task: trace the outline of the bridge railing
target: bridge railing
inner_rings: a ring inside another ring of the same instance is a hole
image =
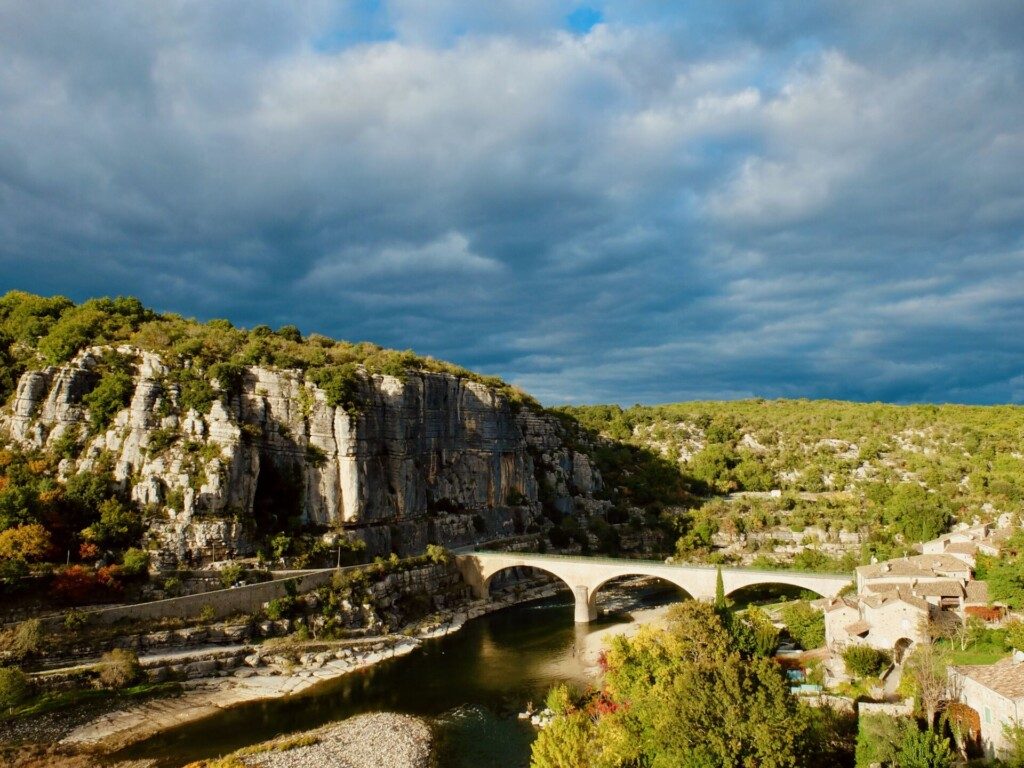
[[[763,575],[797,574],[804,576],[852,580],[855,573],[841,573],[825,572],[802,569],[760,569],[743,567],[682,563],[667,563],[661,560],[655,560],[575,555],[549,554],[485,550],[478,551],[460,556],[471,556],[475,554],[520,558],[588,563],[602,563],[619,566],[630,564],[645,566],[658,566],[668,568],[685,568],[712,571],[717,571],[719,567],[725,572],[732,571]]]

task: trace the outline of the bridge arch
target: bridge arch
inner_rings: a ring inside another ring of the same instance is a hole
[[[726,596],[734,600],[748,595],[755,596],[760,593],[778,592],[778,596],[792,599],[799,596],[801,592],[811,592],[817,597],[827,597],[817,589],[804,585],[795,584],[785,579],[767,579],[735,587],[727,592]]]
[[[552,570],[541,566],[521,564],[510,564],[496,568],[487,574],[483,580],[482,587],[482,596],[489,596],[492,583],[495,577],[503,573],[519,569],[528,569],[542,573],[550,577],[556,582],[569,591],[573,591],[573,587],[568,583],[564,577],[556,573]]]
[[[654,575],[637,572],[638,573],[619,573],[603,579],[589,588],[588,605],[588,614],[592,618],[596,618],[598,611],[598,597],[601,590],[613,582],[629,579],[642,579],[655,580],[663,584],[671,586],[683,595],[684,599],[695,599],[689,589],[682,584],[680,580],[673,579],[661,574]]]
[[[814,593],[821,597],[832,597],[839,593],[845,577],[835,574],[823,574],[804,572],[794,572],[732,568],[727,570],[723,569],[725,595],[729,596],[743,589],[761,586],[785,586]],[[846,583],[853,582],[851,577]]]

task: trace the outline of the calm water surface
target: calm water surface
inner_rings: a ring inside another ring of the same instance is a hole
[[[585,682],[584,669],[576,650],[588,631],[631,620],[628,610],[674,601],[679,595],[663,588],[651,588],[609,597],[615,607],[611,615],[586,627],[575,627],[570,593],[500,611],[471,621],[452,636],[430,640],[414,652],[325,683],[298,696],[242,705],[201,721],[169,731],[133,747],[120,756],[157,758],[162,768],[175,768],[191,761],[214,756],[285,733],[310,729],[363,712],[390,711],[424,716],[434,723],[438,737],[439,764],[448,768],[517,768],[528,765],[534,730],[515,716],[529,703],[541,704],[549,687],[560,682]]]

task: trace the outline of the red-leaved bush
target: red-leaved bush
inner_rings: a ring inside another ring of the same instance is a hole
[[[119,597],[123,591],[122,570],[118,565],[105,566],[96,571],[82,565],[72,565],[56,574],[51,584],[53,596],[60,602],[70,605],[79,605],[104,601]]]
[[[53,596],[61,602],[72,605],[82,604],[97,600],[102,589],[96,574],[90,569],[80,565],[74,565],[62,570],[54,576],[52,584]]]
[[[99,548],[95,543],[86,541],[81,543],[79,547],[79,557],[83,560],[94,560],[99,556],[100,552]]]
[[[97,581],[112,594],[120,594],[123,590],[122,577],[123,579],[122,567],[118,565],[109,565],[100,568],[97,572]]]
[[[594,708],[597,714],[604,715],[615,713],[619,709],[619,705],[609,697],[606,693],[602,692],[595,702]]]

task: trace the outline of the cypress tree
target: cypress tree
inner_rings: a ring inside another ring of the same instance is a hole
[[[724,611],[728,605],[725,595],[723,578],[721,566],[718,566],[716,576],[716,588],[714,606],[717,611]]]

